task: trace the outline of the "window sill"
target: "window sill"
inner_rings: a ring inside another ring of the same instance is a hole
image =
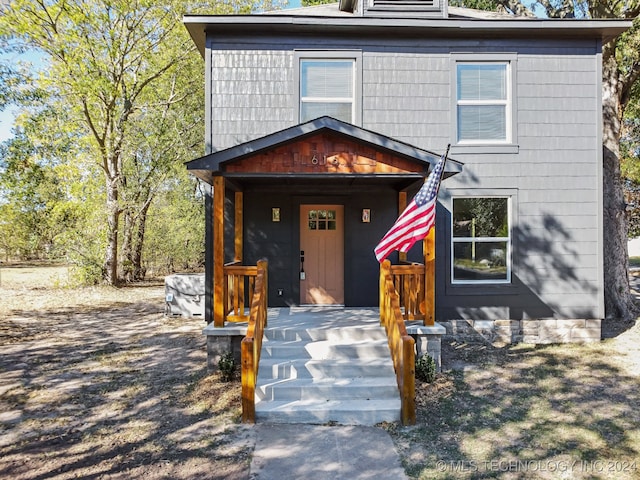
[[[458,295],[463,296],[473,296],[510,295],[516,295],[520,293],[520,289],[512,283],[491,284],[485,283],[472,284],[468,283],[464,284],[455,284],[447,283],[446,288],[446,295],[450,296],[454,296]]]
[[[458,145],[451,145],[450,152],[452,156],[458,154],[519,154],[519,145],[515,144],[457,144]]]

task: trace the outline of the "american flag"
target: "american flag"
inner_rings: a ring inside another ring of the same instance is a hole
[[[419,191],[390,229],[381,240],[374,250],[377,260],[382,263],[392,251],[397,250],[401,252],[407,252],[416,242],[426,237],[435,222],[435,216],[437,196],[446,158],[446,154],[440,158],[435,167]]]

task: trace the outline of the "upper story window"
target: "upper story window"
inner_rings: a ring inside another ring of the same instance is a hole
[[[454,197],[452,207],[452,274],[451,278],[453,284],[468,283],[509,283],[511,279],[511,232],[510,197]]]
[[[498,141],[503,142],[510,140],[509,120],[510,116],[510,98],[508,84],[508,63],[468,63],[464,62],[457,65],[457,104],[458,142]]]
[[[493,54],[488,55],[466,54],[453,55],[452,82],[455,89],[453,93],[454,123],[452,144],[460,150],[466,147],[473,147],[473,153],[505,152],[517,154],[517,141],[515,102],[515,76],[516,56]]]
[[[300,121],[304,122],[321,116],[327,115],[346,122],[353,123],[354,97],[354,60],[302,59],[300,66],[301,77],[300,82]]]
[[[301,123],[326,115],[349,123],[356,124],[360,123],[359,109],[361,92],[361,75],[359,71],[359,54],[351,55],[347,52],[297,52],[298,58],[299,80],[299,119]]]

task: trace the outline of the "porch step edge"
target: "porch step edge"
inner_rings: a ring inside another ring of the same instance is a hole
[[[375,358],[367,359],[360,359],[356,362],[352,359],[340,359],[336,360],[320,359],[295,359],[265,358],[260,361],[257,383],[261,385],[266,379],[309,378],[342,378],[388,376],[395,375],[391,360]]]
[[[386,339],[386,334],[383,327],[379,325],[364,325],[360,326],[344,327],[339,329],[306,327],[302,328],[298,327],[284,327],[280,328],[276,326],[265,328],[264,335],[267,340],[300,341],[321,341],[325,340],[336,341],[380,340]]]
[[[381,422],[392,422],[399,421],[401,404],[399,399],[371,400],[335,400],[318,402],[309,400],[305,401],[279,401],[263,402],[256,404],[256,420],[262,422],[285,423],[300,423],[313,424],[334,423],[346,425],[374,425]]]
[[[382,399],[394,399],[398,397],[398,391],[395,377],[385,376],[381,377],[337,378],[310,378],[275,380],[269,383],[265,383],[256,388],[256,402],[265,402],[291,400],[306,400],[315,399],[319,401],[333,399],[338,400],[357,399],[361,400]]]
[[[390,355],[387,339],[382,340],[368,340],[340,343],[327,340],[310,342],[294,341],[273,341],[263,342],[261,356],[261,358],[302,359],[359,359],[389,357]]]

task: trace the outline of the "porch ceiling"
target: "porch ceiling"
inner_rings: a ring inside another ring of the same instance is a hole
[[[187,162],[187,169],[207,183],[212,183],[214,176],[223,176],[239,185],[323,185],[344,186],[393,185],[399,189],[404,189],[425,178],[438,160],[440,155],[365,129],[328,117],[323,117]],[[462,163],[449,158],[445,168],[444,179],[462,170]]]

